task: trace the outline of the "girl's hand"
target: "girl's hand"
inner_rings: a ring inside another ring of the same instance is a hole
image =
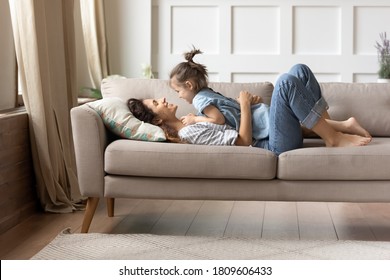
[[[180,118],[181,122],[185,125],[190,125],[196,123],[195,121],[195,117],[197,117],[193,114],[191,113],[187,115]]]

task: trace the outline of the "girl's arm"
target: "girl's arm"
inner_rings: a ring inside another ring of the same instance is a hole
[[[193,114],[189,114],[180,118],[180,119],[184,125],[188,125],[200,122],[209,122],[222,125],[225,124],[225,119],[223,115],[215,106],[211,105],[208,105],[203,111],[206,116],[196,116]]]
[[[239,104],[240,102],[241,116],[239,132],[237,139],[235,143],[238,146],[248,146],[252,144],[252,125],[251,106],[252,102],[253,102],[257,101],[253,97],[253,95],[246,91],[241,91],[238,100]]]

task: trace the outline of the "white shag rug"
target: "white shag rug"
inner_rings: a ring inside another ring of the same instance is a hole
[[[278,260],[390,260],[390,242],[376,241],[307,240],[281,240],[223,237],[175,236],[144,234],[112,234],[90,233],[86,234],[76,233],[71,233],[70,229],[65,229],[48,245],[35,255],[31,259],[56,260],[168,260]]]

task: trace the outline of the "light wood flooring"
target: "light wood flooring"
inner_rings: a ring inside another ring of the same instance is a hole
[[[237,236],[260,238],[267,238],[341,240],[367,240],[390,241],[390,203],[336,203],[314,202],[264,202],[242,201],[187,201],[165,200],[142,200],[116,199],[115,216],[111,218],[106,215],[105,200],[101,200],[91,225],[90,232],[107,233],[148,233],[162,235]],[[67,214],[38,213],[0,236],[1,259],[29,259],[57,236],[60,231],[69,227],[73,233],[79,233],[84,211]]]

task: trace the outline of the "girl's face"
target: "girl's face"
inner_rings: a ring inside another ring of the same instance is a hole
[[[176,77],[174,76],[170,81],[170,85],[172,89],[173,89],[178,93],[179,97],[185,100],[190,104],[192,104],[193,99],[196,94],[194,87],[191,81],[187,81],[183,84],[178,83]]]
[[[162,98],[160,99],[145,99],[143,100],[143,104],[153,112],[158,118],[164,121],[170,120],[174,118],[176,118],[175,113],[176,115],[177,105],[173,104],[169,104],[166,100],[166,98]]]

